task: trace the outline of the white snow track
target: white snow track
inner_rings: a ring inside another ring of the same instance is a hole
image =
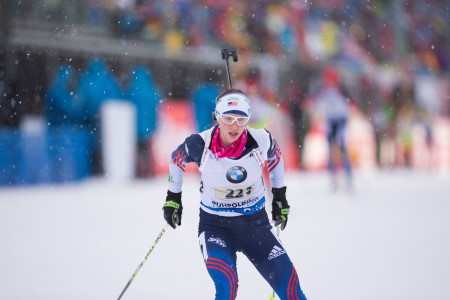
[[[291,210],[286,230],[280,233],[281,239],[296,266],[304,292],[311,300],[379,300],[450,299],[450,191],[450,181],[448,177],[433,174],[402,171],[357,174],[353,192],[349,193],[343,189],[332,192],[327,174],[289,173],[286,179]],[[0,299],[13,300],[89,300],[116,299],[164,225],[161,208],[166,194],[166,177],[114,185],[104,180],[94,179],[79,184],[60,186],[44,186],[0,189]],[[182,226],[174,230],[169,228],[122,299],[210,300],[214,298],[213,284],[203,263],[197,240],[198,202],[198,179],[193,175],[186,177],[183,193],[184,208]],[[239,283],[238,300],[267,300],[273,291],[244,257],[238,258]]]

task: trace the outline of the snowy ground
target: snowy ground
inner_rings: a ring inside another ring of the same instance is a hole
[[[288,196],[292,209],[287,228],[281,234],[281,238],[297,268],[303,289],[310,300],[338,299],[347,300],[406,300],[423,299],[444,300],[450,298],[450,178],[432,174],[401,172],[359,174],[355,184],[355,191],[350,194],[343,189],[333,193],[329,188],[327,174],[309,174],[299,173],[287,175]],[[167,190],[165,177],[155,180],[116,184],[96,179],[74,185],[0,189],[0,300],[116,299],[164,225],[160,208]],[[213,285],[203,264],[196,236],[198,211],[197,176],[186,178],[183,195],[184,203],[183,225],[176,230],[169,229],[163,237],[125,294],[123,299],[191,300],[213,299]],[[238,300],[268,299],[272,290],[242,255],[237,257],[240,280]]]

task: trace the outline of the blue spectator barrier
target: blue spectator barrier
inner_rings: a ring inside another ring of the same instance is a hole
[[[48,151],[48,138],[46,132],[37,132],[27,133],[21,132],[19,139],[18,160],[18,183],[27,185],[32,184],[47,183],[51,182],[50,159]]]
[[[90,150],[88,134],[84,131],[68,129],[51,130],[45,134],[20,134],[12,130],[2,129],[0,132],[0,186],[10,186],[20,184],[62,183],[82,180],[90,175],[89,148]]]
[[[60,129],[49,132],[49,148],[48,150],[51,162],[52,180],[54,182],[68,182],[77,181],[86,178],[91,172],[90,163],[89,161],[90,157],[89,152],[91,148],[89,144],[90,140],[87,132],[80,130],[75,130],[68,128],[60,128]]]
[[[17,169],[18,149],[18,145],[19,135],[16,131],[5,129],[1,129],[0,132],[0,186],[4,186],[13,185],[17,184],[18,178]]]

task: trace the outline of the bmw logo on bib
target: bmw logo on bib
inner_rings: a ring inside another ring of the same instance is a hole
[[[234,166],[227,171],[226,176],[227,180],[232,183],[240,183],[244,181],[247,177],[247,171],[242,167],[238,166]]]

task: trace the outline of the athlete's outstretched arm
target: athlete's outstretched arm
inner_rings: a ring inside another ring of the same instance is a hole
[[[271,137],[271,143],[268,152],[268,169],[272,185],[272,192],[273,196],[272,203],[272,210],[271,212],[275,227],[276,226],[280,225],[282,231],[287,226],[288,215],[290,211],[290,207],[286,198],[286,187],[284,183],[284,162],[281,149],[275,139]]]
[[[271,139],[271,143],[270,147],[268,151],[268,159],[267,164],[270,177],[272,185],[272,187],[277,188],[281,188],[285,186],[284,179],[284,162],[281,149],[275,139]]]
[[[181,199],[182,193],[182,187],[185,169],[185,164],[192,162],[200,163],[201,154],[204,148],[204,142],[200,135],[194,134],[189,137],[173,151],[169,165],[169,170],[168,179],[169,183],[166,200],[163,206],[163,212],[164,218],[169,225],[175,229],[176,227],[181,225],[181,221],[183,208]]]
[[[181,193],[183,180],[185,169],[185,165],[189,163],[194,162],[199,165],[204,148],[205,143],[202,138],[199,134],[194,134],[190,136],[172,152],[171,159],[169,166],[169,173],[168,177],[169,185],[168,190],[174,193]]]

